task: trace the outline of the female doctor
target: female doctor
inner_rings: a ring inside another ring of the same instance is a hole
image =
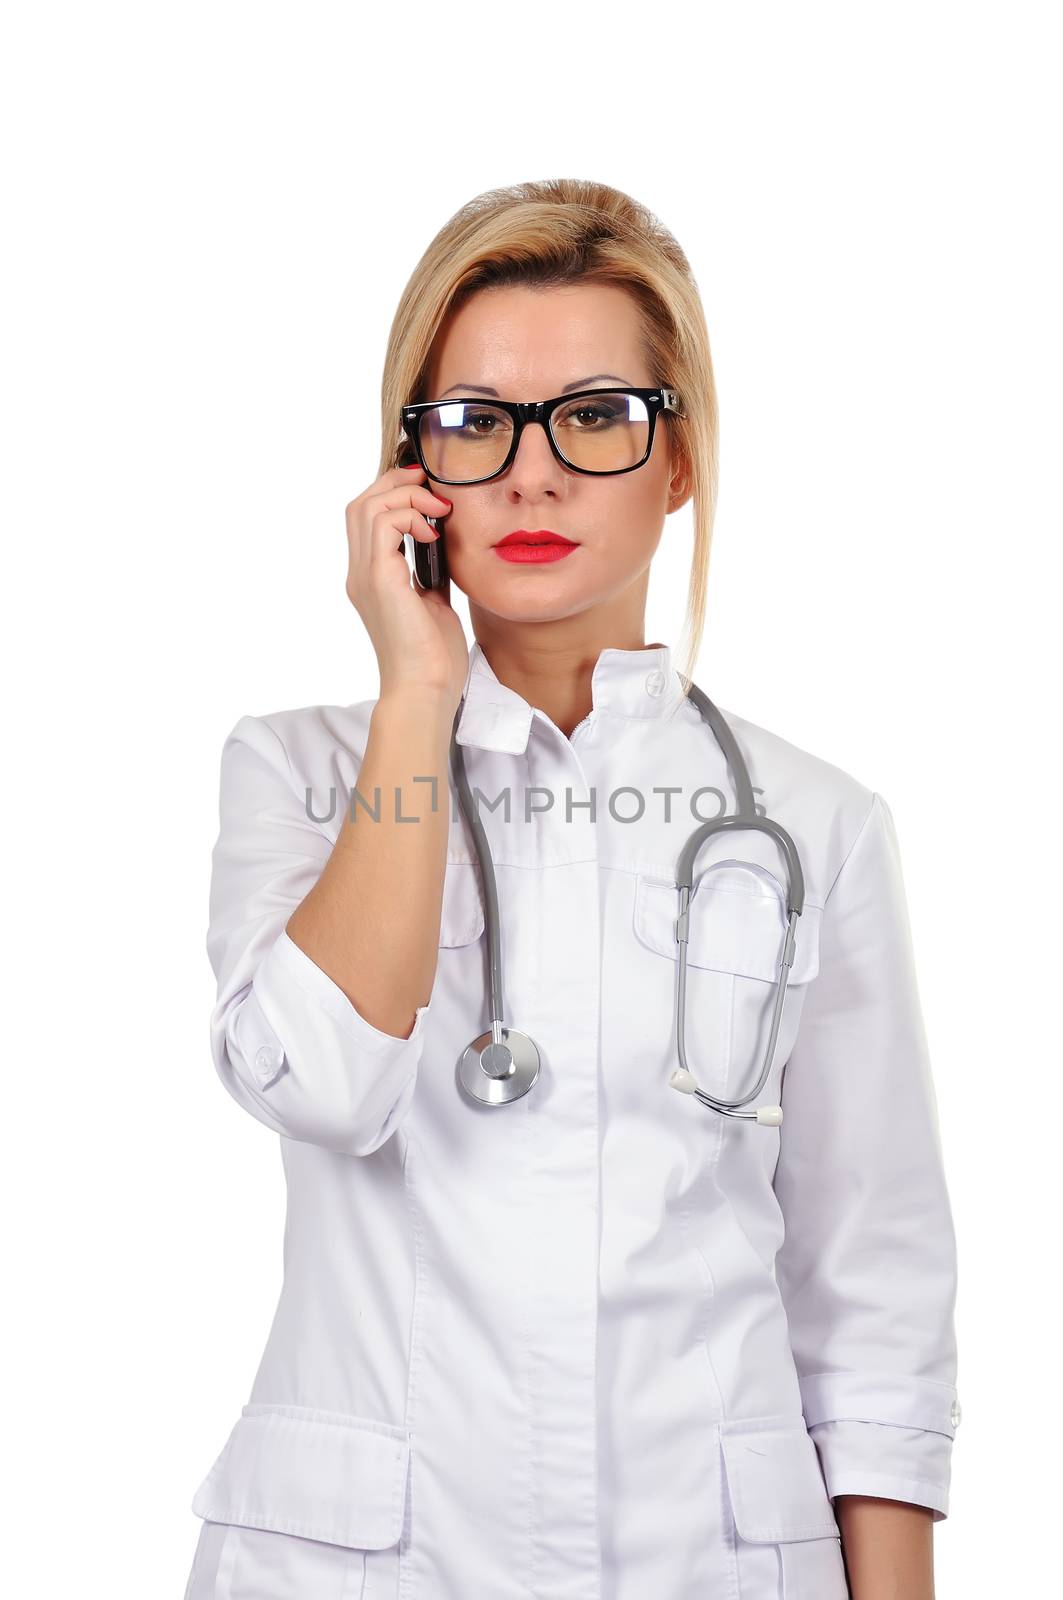
[[[379,658],[377,698],[242,716],[224,741],[207,947],[218,985],[210,1036],[220,1081],[241,1107],[279,1135],[288,1191],[283,1290],[251,1391],[191,1503],[202,1524],[185,1600],[825,1600],[932,1597],[932,1524],[945,1519],[956,1423],[955,1246],[894,825],[886,800],[844,771],[706,699],[662,642],[643,642],[648,575],[666,516],[693,499],[689,664],[701,633],[716,476],[717,405],[704,315],[686,255],[646,208],[604,184],[559,179],[490,191],[461,209],[430,245],[402,295],[386,349],[381,474],[348,505],[349,595]],[[451,578],[469,598],[472,650],[448,598]],[[426,581],[410,581],[407,536]]]

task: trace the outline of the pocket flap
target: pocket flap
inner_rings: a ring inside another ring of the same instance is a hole
[[[795,1421],[772,1419],[753,1422],[720,1422],[720,1437],[735,1524],[743,1539],[753,1542],[783,1542],[840,1536],[814,1443],[801,1417]]]
[[[379,1549],[395,1544],[401,1535],[410,1452],[409,1433],[388,1423],[347,1414],[299,1406],[246,1404],[216,1462],[197,1490],[190,1509],[202,1519],[280,1532],[354,1548]]]
[[[786,934],[787,923],[784,886],[763,868],[729,862],[706,870],[694,883],[688,914],[688,964],[775,983]],[[679,947],[674,934],[679,902],[675,882],[640,875],[637,882],[634,919],[636,935],[645,946],[678,961]],[[796,925],[794,957],[787,986],[807,982],[818,973],[820,907],[807,900]]]
[[[485,927],[484,905],[477,867],[469,863],[448,861],[446,865],[441,910],[439,946],[453,947],[472,943],[479,938]]]

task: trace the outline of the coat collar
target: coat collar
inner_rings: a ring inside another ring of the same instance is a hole
[[[665,643],[635,649],[605,648],[600,652],[592,674],[592,709],[633,720],[660,718],[684,697],[683,682],[673,662],[671,648]],[[497,679],[477,639],[470,648],[470,659],[456,739],[459,744],[510,754],[523,754],[527,748],[533,718],[546,716]]]

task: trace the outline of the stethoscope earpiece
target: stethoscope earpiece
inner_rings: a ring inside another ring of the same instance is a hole
[[[692,1074],[687,1069],[677,1068],[671,1074],[669,1082],[672,1087],[683,1093],[696,1096],[704,1103],[726,1115],[755,1121],[760,1125],[779,1126],[783,1120],[783,1112],[781,1106],[766,1106],[758,1108],[755,1112],[743,1112],[723,1107],[718,1104],[704,1091],[699,1088]]]

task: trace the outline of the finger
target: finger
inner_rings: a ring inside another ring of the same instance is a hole
[[[404,543],[395,546],[392,542],[396,533],[403,535],[410,534],[416,541],[428,543],[439,537],[439,531],[431,526],[424,515],[410,505],[379,512],[372,520],[370,529],[368,555],[370,560],[379,559],[383,551],[404,550]]]
[[[450,509],[453,504],[450,500],[423,484],[415,483],[411,485],[403,484],[370,497],[368,503],[371,508],[382,507],[386,509],[406,504],[406,495],[416,497],[414,503],[423,504],[426,499]]]
[[[440,537],[440,529],[432,528],[430,524],[425,523],[424,529],[415,527],[404,531],[397,548],[401,552],[405,553],[405,532],[409,532],[417,541],[429,543]]]
[[[348,513],[353,513],[360,506],[382,493],[388,492],[405,485],[424,486],[419,483],[424,475],[424,470],[418,462],[407,467],[395,467],[387,470],[352,499],[347,508]]]
[[[383,536],[382,530],[387,530],[388,535],[393,530],[430,540],[440,532],[428,522],[426,515],[412,506],[407,506],[383,511],[372,519],[370,534],[371,542],[377,544]]]
[[[428,515],[443,517],[452,511],[452,502],[422,485],[413,485],[372,496],[361,508],[361,514],[372,521],[382,513],[397,512],[412,506]],[[358,513],[354,512],[351,521],[356,520]]]

